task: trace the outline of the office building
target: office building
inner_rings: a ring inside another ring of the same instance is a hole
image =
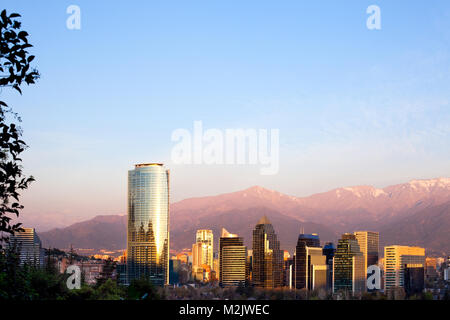
[[[253,231],[252,269],[252,282],[254,286],[266,288],[272,288],[281,287],[283,282],[283,253],[280,249],[280,244],[277,238],[277,236],[272,225],[266,216],[264,216],[258,222]]]
[[[438,266],[437,261],[439,260],[436,258],[430,257],[426,257],[425,262],[425,274],[428,279],[433,279],[437,278],[438,274],[437,272]]]
[[[347,233],[342,235],[338,242],[337,247],[333,261],[333,292],[337,293],[342,291],[354,294],[361,293],[365,291],[366,286],[365,282],[366,278],[364,256],[360,249],[356,236],[352,234]]]
[[[195,279],[201,281],[205,281],[209,280],[209,274],[213,267],[213,234],[212,230],[197,230],[196,237],[196,243],[193,244],[192,249],[192,259],[193,257],[192,269],[193,275]]]
[[[211,267],[212,269],[213,265],[213,245],[214,241],[213,232],[212,230],[201,229],[203,230],[197,230],[196,237],[196,242],[197,244],[201,244],[201,255],[197,256],[197,265],[207,265]],[[195,265],[195,260],[194,263]]]
[[[221,236],[219,240],[219,276],[220,286],[225,287],[230,287],[244,285],[246,281],[247,253],[247,249],[244,245],[243,238],[235,234],[231,234],[223,227]]]
[[[360,247],[360,250],[363,254],[364,258],[364,268],[366,275],[367,280],[367,268],[372,265],[378,265],[379,251],[379,233],[370,231],[358,231],[354,233]]]
[[[11,235],[9,239],[9,247],[17,250],[20,254],[20,264],[22,265],[26,264],[31,266],[40,267],[44,266],[44,252],[41,241],[34,228],[23,228],[22,227],[23,231],[18,231]]]
[[[420,287],[424,280],[425,260],[425,249],[420,247],[414,247],[394,245],[392,246],[388,246],[384,248],[384,270],[385,268],[384,277],[385,290],[389,290],[396,287],[404,288],[407,293],[421,291]]]
[[[326,265],[327,269],[326,278],[326,289],[331,291],[333,286],[333,260],[336,250],[336,249],[335,245],[331,242],[327,242],[324,246],[322,252],[323,254],[326,258]]]
[[[169,280],[169,172],[161,163],[152,163],[148,164],[139,164],[135,166],[135,169],[128,172],[128,215],[127,250],[127,282],[144,277],[151,281],[156,285],[162,286],[168,284]]]
[[[320,244],[320,240],[318,234],[299,234],[298,241],[296,247],[294,263],[294,287],[297,289],[302,289],[304,288],[309,290],[320,289],[326,289],[326,274],[327,270],[326,261],[326,256],[324,256]]]

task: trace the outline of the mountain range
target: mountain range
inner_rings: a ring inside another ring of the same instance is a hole
[[[261,216],[266,215],[274,226],[283,249],[293,252],[300,231],[307,233],[318,233],[322,242],[329,241],[336,242],[341,233],[359,230],[372,230],[380,232],[380,246],[395,244],[406,245],[419,245],[426,248],[428,254],[448,254],[450,250],[450,178],[439,178],[427,180],[413,180],[409,182],[378,189],[371,186],[361,186],[340,188],[306,197],[294,197],[256,186],[240,191],[220,195],[186,199],[170,205],[170,247],[177,251],[191,246],[194,241],[196,229],[213,229],[216,246],[222,227],[243,237],[247,246],[251,248],[252,230]],[[44,246],[67,248],[72,244],[78,248],[108,249],[113,250],[126,248],[126,215],[104,215],[63,228],[55,229],[40,234]]]

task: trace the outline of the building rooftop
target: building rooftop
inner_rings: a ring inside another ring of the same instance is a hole
[[[136,163],[135,168],[147,167],[154,166],[163,166],[163,163],[146,163],[142,164],[137,164]]]
[[[265,224],[263,225],[267,224],[271,224],[271,223],[266,216],[265,214],[260,220],[259,219],[258,225],[261,224]]]

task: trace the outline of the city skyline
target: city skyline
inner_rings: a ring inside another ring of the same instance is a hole
[[[306,301],[311,308],[330,312],[331,317],[347,313],[368,300],[409,300],[413,307],[418,300],[436,300],[439,305],[450,299],[450,5],[449,0],[424,1],[395,0],[301,1],[297,0],[151,1],[112,2],[105,0],[49,1],[44,4],[13,0],[4,0],[0,9],[0,239],[0,301],[31,304],[23,310],[38,312],[39,301],[52,301],[64,308],[68,301],[115,301],[120,310],[132,300],[129,314],[162,312],[167,317],[259,316],[280,318],[279,310],[297,314],[302,300],[346,301],[328,309]],[[95,307],[104,315],[116,307]],[[43,308],[57,315],[58,311],[46,303]]]
[[[280,197],[280,202],[279,206],[293,206],[288,202],[293,200],[293,204],[302,199],[297,199],[280,194],[272,191],[257,187],[255,187],[236,194],[240,196],[237,198],[235,199],[234,193],[228,194],[223,195],[225,202],[223,200],[219,200],[216,202],[218,207],[222,208],[234,202],[238,206],[230,207],[230,209],[234,208],[235,210],[239,210],[243,209],[250,204],[250,208],[251,207],[256,207],[252,209],[257,215],[258,210],[254,210],[258,207],[263,207],[267,205],[263,203],[254,202],[255,196],[260,197],[263,199],[268,199],[270,203],[277,203],[273,200]],[[342,192],[346,192],[350,195],[356,199],[350,201],[355,201],[362,198],[359,192],[367,193],[367,191],[374,194],[373,199],[381,198],[377,200],[385,201],[379,196],[385,194],[390,194],[388,198],[392,198],[392,186],[390,189],[386,189],[386,191],[379,189],[363,189],[347,188],[339,189],[335,191],[331,192],[331,195],[335,195],[338,200],[342,196]],[[179,225],[181,226],[186,223],[189,219],[196,219],[194,214],[191,218],[188,217],[192,214],[185,212],[183,215],[183,221],[180,220],[179,211],[176,206],[173,212],[177,214],[171,218],[172,222],[171,227],[175,241],[175,249],[180,249],[180,243],[179,232],[177,228],[173,229],[173,226]],[[445,185],[446,181],[450,179],[436,179],[438,180],[418,181],[414,181],[414,184],[408,183],[410,184],[396,186],[394,187],[400,190],[405,190],[405,186],[406,187],[410,186],[411,190],[417,191],[419,186],[423,185],[434,190],[438,190],[436,188],[442,184],[445,188]],[[305,224],[307,227],[309,224],[308,220],[301,216],[299,217],[294,217],[295,219],[291,221],[293,222],[298,226],[296,230],[291,228],[290,229],[290,233],[283,232],[282,237],[283,241],[281,241],[283,249],[288,249],[291,253],[293,252],[291,248],[289,243],[286,243],[286,235],[291,235],[292,239],[295,235]],[[336,241],[343,232],[356,232],[361,229],[361,226],[359,227],[349,225],[349,227],[345,227],[340,229],[334,230],[335,232],[334,236],[326,235],[324,242],[332,241],[336,243]],[[440,200],[438,200],[439,198],[432,197],[425,202],[424,199],[418,198],[417,200],[409,199],[412,205],[417,208],[414,204],[418,201],[422,202],[422,206],[426,207],[429,205],[434,205],[439,204],[439,201],[444,201],[445,204],[446,194],[445,189],[444,189],[443,198]],[[309,232],[320,232],[321,228],[326,228],[330,227],[325,220],[320,222],[321,226],[317,226],[312,229],[308,227]],[[416,239],[412,242],[407,240],[399,241],[393,241],[387,243],[391,244],[397,244],[402,245],[417,244]],[[212,204],[216,201],[214,197],[210,198],[201,198],[200,201],[205,201]],[[248,198],[248,204],[242,203],[242,208],[238,205],[240,197],[244,199]],[[202,226],[209,229],[213,228],[214,229],[218,227],[216,224],[209,224],[207,223]],[[156,167],[164,165],[162,164],[146,164],[142,165],[135,165],[141,167],[150,166],[154,166]],[[376,233],[370,232],[368,233],[372,234],[378,234],[380,226],[376,227],[370,228]],[[289,212],[284,212],[280,211],[284,214],[276,219],[282,217],[287,218],[286,213],[289,217]],[[403,206],[405,204],[398,203],[394,200],[393,205],[399,206]],[[189,247],[189,242],[184,242],[183,248]],[[120,250],[124,248],[119,244],[119,246],[112,250]],[[330,202],[329,198],[325,198],[324,200],[320,200],[325,203]],[[375,205],[372,209],[376,212],[380,210]],[[80,248],[89,248],[89,246],[82,246],[76,245]],[[340,216],[331,216],[332,221]],[[370,265],[370,263],[367,263],[370,259],[366,257],[366,265]],[[347,221],[351,222],[353,218],[348,217]],[[172,250],[174,249],[172,239],[171,241],[172,245],[170,249]],[[375,247],[378,246],[378,240],[376,240]],[[391,211],[388,210],[389,215],[392,215]],[[269,211],[271,216],[273,216],[273,212]],[[343,197],[343,199],[347,199],[344,201],[348,201],[348,198]],[[247,240],[247,244],[248,245],[252,245]],[[363,245],[363,251],[367,250]],[[251,218],[249,222],[252,224],[256,222],[251,222]],[[285,224],[282,224],[282,228],[286,226]],[[104,249],[108,249],[108,246],[102,248]],[[196,204],[196,199],[192,199]],[[255,217],[255,221],[260,219]],[[247,235],[247,230],[243,232]],[[246,235],[245,239],[250,239]],[[49,238],[44,237],[45,241]],[[296,207],[293,207],[294,211],[296,210]],[[245,218],[245,212],[243,217],[241,218]],[[366,223],[366,225],[370,225],[370,223]],[[224,227],[230,228],[230,226],[226,226]],[[209,223],[213,223],[214,219],[213,220]],[[274,195],[277,198],[273,198]],[[302,207],[298,207],[302,210]],[[358,215],[354,216],[358,218]],[[167,198],[170,199],[169,195]],[[233,196],[230,198],[226,197]],[[334,207],[333,203],[331,206]],[[63,233],[64,229],[61,230]],[[223,199],[219,197],[218,199]],[[187,202],[186,205],[189,206]],[[206,208],[206,213],[208,210]],[[263,215],[265,213],[260,213]],[[292,223],[289,224],[292,226]],[[213,204],[213,208],[215,207]],[[386,241],[384,244],[386,245]],[[185,205],[181,206],[184,207]],[[47,241],[44,242],[48,243]],[[69,243],[72,244],[73,242]]]
[[[176,201],[196,196],[213,195],[258,185],[292,195],[303,196],[343,186],[374,185],[378,188],[408,180],[449,176],[449,114],[448,15],[450,9],[447,1],[435,1],[432,7],[423,2],[379,0],[383,22],[381,30],[367,30],[367,4],[352,0],[345,3],[288,1],[282,6],[269,1],[216,3],[207,2],[167,4],[138,1],[128,5],[80,0],[81,30],[70,30],[66,28],[67,4],[58,2],[36,7],[31,3],[7,0],[2,2],[8,11],[22,13],[24,26],[30,34],[37,65],[43,74],[36,87],[25,88],[23,97],[6,91],[1,94],[20,112],[25,139],[31,147],[24,153],[25,169],[36,177],[37,182],[23,194],[24,216],[31,224],[43,218],[54,221],[60,226],[100,214],[124,213],[126,209],[125,185],[126,177],[123,173],[130,163],[150,161],[167,163],[174,174],[172,199]],[[274,176],[260,176],[258,166],[172,165],[170,157],[172,132],[181,127],[191,131],[195,120],[203,121],[205,128],[280,129],[280,172]],[[123,19],[137,23],[131,36],[116,24]],[[130,37],[129,47],[125,51],[115,40]],[[145,119],[153,119],[156,114],[159,120],[148,126]],[[115,64],[126,55],[128,64]],[[208,184],[209,179],[223,182],[215,185]],[[199,181],[194,186],[186,182]]]

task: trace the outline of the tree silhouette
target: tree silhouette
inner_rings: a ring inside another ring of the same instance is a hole
[[[7,240],[10,234],[21,230],[21,223],[12,223],[12,219],[14,215],[18,218],[20,210],[24,208],[19,202],[20,191],[27,189],[29,185],[35,179],[31,176],[27,177],[23,175],[20,155],[27,147],[26,143],[20,139],[22,133],[21,128],[14,123],[8,123],[7,114],[11,114],[17,122],[21,121],[19,116],[5,102],[0,100],[0,249],[3,242]],[[35,80],[39,78],[39,74],[37,70],[31,67],[30,63],[34,60],[34,56],[29,54],[27,49],[33,46],[28,41],[28,32],[21,30],[21,23],[16,19],[20,17],[18,13],[13,13],[8,16],[5,9],[0,14],[0,93],[3,88],[11,88],[22,94],[21,86],[25,83],[28,85],[35,83]]]

